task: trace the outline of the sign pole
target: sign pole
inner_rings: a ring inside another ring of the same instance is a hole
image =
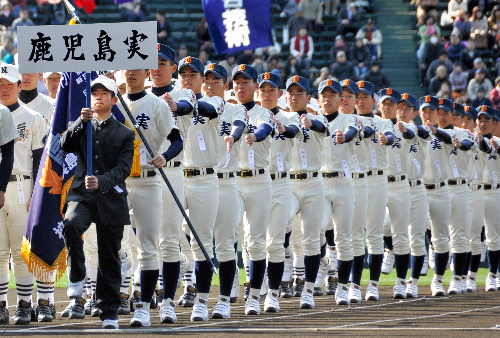
[[[93,128],[92,123],[92,119],[87,122],[87,176],[93,176],[92,153],[92,132]],[[92,108],[91,105],[91,73],[86,71],[86,108]]]

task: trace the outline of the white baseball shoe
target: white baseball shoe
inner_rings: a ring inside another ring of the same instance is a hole
[[[473,293],[477,292],[477,290],[476,277],[469,275],[468,274],[466,283],[467,287],[467,291],[469,292],[473,292]]]
[[[352,283],[351,282],[349,289],[348,296],[350,303],[361,303],[362,301],[362,295],[360,286],[356,284]]]
[[[270,313],[275,313],[280,311],[280,307],[278,298],[278,294],[270,290],[269,291],[266,298],[264,302],[264,311]]]
[[[347,285],[348,284],[344,284],[338,283],[336,294],[335,293],[335,298],[337,305],[349,305],[350,303],[348,295],[348,291],[349,289]]]
[[[230,297],[222,296],[224,295],[219,295],[217,299],[217,303],[213,310],[212,314],[212,318],[215,319],[226,319],[230,318]]]
[[[370,301],[376,301],[380,300],[378,288],[379,284],[378,282],[371,280],[370,280],[367,287],[365,296],[365,300]]]
[[[313,295],[313,290],[306,288],[304,288],[300,298],[300,309],[314,309],[315,307],[315,305]]]
[[[418,285],[413,283],[413,281],[412,280],[408,280],[406,286],[406,291],[405,291],[407,298],[418,298]]]
[[[384,274],[390,274],[392,271],[394,264],[395,260],[395,256],[392,250],[386,249],[385,249],[381,271]]]
[[[487,292],[496,291],[498,290],[496,283],[497,278],[496,274],[489,272],[486,278],[485,283],[485,289]]]
[[[404,299],[407,297],[406,290],[406,282],[404,279],[398,278],[397,279],[396,284],[393,289],[393,298],[396,299]]]
[[[461,276],[453,275],[450,281],[450,284],[448,290],[448,294],[462,294],[462,280]]]
[[[140,327],[149,326],[151,325],[149,308],[150,304],[140,301],[135,304],[135,308],[134,315],[129,324],[133,327]]]
[[[175,311],[175,307],[176,307],[175,303],[169,298],[163,300],[160,306],[160,311],[159,309],[161,323],[170,323],[174,324],[177,323],[177,319]]]
[[[259,301],[260,299],[259,295],[256,295],[252,293],[249,293],[249,295],[245,305],[245,314],[248,315],[260,315],[261,312],[260,307]]]
[[[431,293],[433,297],[444,296],[446,295],[446,292],[443,286],[442,279],[438,279],[436,275],[435,274],[431,283]]]
[[[191,321],[208,321],[208,305],[207,307],[208,300],[197,296],[195,300],[195,304],[194,304],[191,316]]]

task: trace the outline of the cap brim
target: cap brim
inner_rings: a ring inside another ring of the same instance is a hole
[[[4,75],[0,75],[0,78],[3,78],[12,83],[16,83],[21,80],[13,76],[8,75],[6,74],[2,74]]]
[[[493,116],[486,112],[480,112],[477,114],[477,118],[478,117],[482,115],[486,115],[488,118],[493,119]]]
[[[214,70],[207,70],[204,75],[206,76],[206,75],[210,73],[216,76],[216,78],[220,79],[222,78],[226,78],[226,76],[225,76],[219,72]]]
[[[233,74],[233,80],[237,75],[241,74],[245,76],[245,78],[250,79],[254,79],[255,81],[255,79],[251,74],[244,71],[238,71]]]
[[[443,110],[447,112],[451,111],[453,110],[448,107],[441,105],[440,106],[439,104],[438,109]]]
[[[438,108],[438,107],[430,103],[422,103],[424,104],[420,105],[420,109],[422,109],[428,107],[432,110],[437,110]]]
[[[413,107],[418,108],[417,105],[416,105],[409,100],[407,99],[402,99],[401,98],[400,103],[403,102],[405,102],[409,104],[409,105]]]
[[[359,88],[359,92],[362,92],[367,95],[373,95],[374,93],[374,92],[365,88]]]
[[[319,90],[319,91],[317,92],[321,94],[324,90],[328,88],[332,90],[334,93],[338,93],[342,92],[338,90],[332,86],[325,86]]]
[[[469,117],[471,119],[475,120],[476,118],[475,114],[467,112],[466,112],[462,115]]]
[[[307,89],[305,86],[298,82],[293,82],[287,86],[286,90],[288,91],[291,86],[296,85],[300,87],[302,89],[308,91],[308,87]]]
[[[270,80],[262,80],[259,85],[259,88],[263,85],[261,84],[268,83],[274,88],[278,88],[279,86],[278,84]]]
[[[117,88],[110,88],[104,84],[100,82],[98,82],[91,85],[91,91],[94,87],[99,86],[106,89],[107,90],[112,92],[116,95]]]
[[[184,64],[180,66],[179,67],[179,71],[184,68],[187,67],[189,67],[196,72],[203,74],[203,71],[199,69],[195,66],[191,64]]]
[[[175,60],[163,53],[158,53],[158,57],[159,57],[165,61],[166,61],[170,60],[175,62]]]
[[[394,103],[398,103],[398,101],[393,98],[393,97],[389,95],[385,95],[379,98],[379,102],[383,102],[384,100],[389,99]]]

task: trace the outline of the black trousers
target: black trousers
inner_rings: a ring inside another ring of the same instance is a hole
[[[96,225],[98,252],[98,269],[96,289],[96,305],[102,312],[100,319],[117,319],[117,312],[121,301],[120,296],[121,274],[120,258],[118,252],[121,247],[121,242],[123,235],[124,225],[105,225],[101,222],[99,217],[96,203],[90,199],[90,201],[72,201],[68,202],[67,210],[65,215],[63,235],[68,252],[68,259],[70,266],[70,272],[69,281],[76,282],[83,280],[86,276],[85,260],[82,236],[89,227],[93,221]]]

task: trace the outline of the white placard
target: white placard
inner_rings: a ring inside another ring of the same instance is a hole
[[[157,23],[153,21],[147,22],[137,22],[109,23],[68,25],[64,26],[57,25],[39,26],[22,26],[18,28],[18,60],[20,73],[67,72],[105,70],[142,69],[157,68],[158,63],[157,53],[158,49],[157,40]]]

